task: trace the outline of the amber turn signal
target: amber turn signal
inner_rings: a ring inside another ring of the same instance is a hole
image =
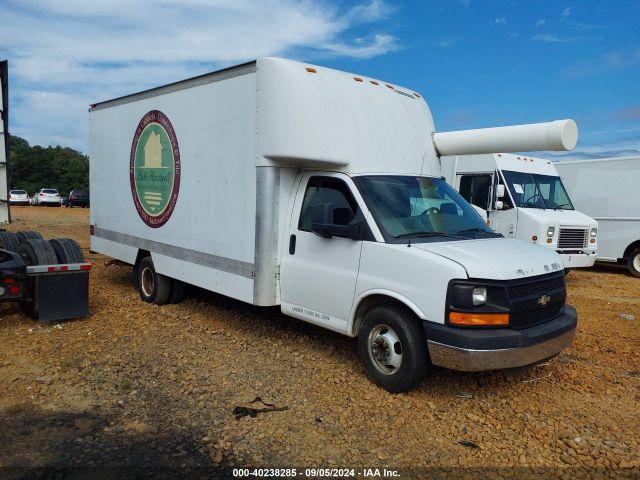
[[[509,314],[476,313],[472,313],[450,312],[449,317],[449,322],[455,325],[478,326],[496,326],[503,325],[501,326],[509,325]]]

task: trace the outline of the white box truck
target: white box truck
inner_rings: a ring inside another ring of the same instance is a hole
[[[625,263],[632,275],[640,276],[640,157],[619,157],[571,161],[559,161],[555,164],[576,207],[582,211],[594,217],[599,222],[597,261]]]
[[[372,78],[277,58],[264,59],[90,106],[91,183],[92,201],[90,223],[91,249],[133,265],[141,300],[158,304],[179,300],[185,282],[259,306],[279,305],[283,313],[358,339],[359,354],[372,381],[393,392],[408,390],[422,381],[429,363],[470,372],[524,366],[552,357],[572,344],[577,321],[576,310],[567,304],[561,257],[545,247],[496,236],[470,205],[442,177],[437,155],[471,151],[571,149],[577,141],[577,129],[573,120],[481,130],[480,137],[459,132],[436,133],[429,107],[418,93]]]
[[[565,269],[592,266],[596,260],[598,224],[596,220],[576,210],[553,163],[549,160],[521,155],[496,153],[479,155],[447,156],[441,157],[443,175],[468,202],[486,211],[488,223],[492,229],[508,238],[513,238],[535,243],[557,251],[561,256]]]

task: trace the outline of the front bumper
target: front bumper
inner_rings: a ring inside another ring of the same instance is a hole
[[[431,361],[435,365],[462,371],[488,371],[527,366],[551,358],[572,345],[577,323],[577,314],[575,308],[565,304],[563,312],[559,317],[531,328],[519,330],[506,328],[496,329],[484,329],[458,328],[427,321],[423,322],[427,339],[427,346]]]
[[[565,268],[577,268],[590,267],[594,265],[598,253],[593,251],[591,252],[569,253],[565,253],[561,251],[556,251],[561,257],[563,261]]]

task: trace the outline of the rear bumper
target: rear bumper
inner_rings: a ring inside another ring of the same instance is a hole
[[[468,329],[452,327],[427,321],[423,322],[427,339],[427,345],[431,361],[435,365],[462,371],[488,371],[527,366],[551,358],[572,345],[577,323],[577,314],[573,307],[566,305],[562,313],[558,318],[537,326],[523,330],[503,329]]]
[[[596,260],[597,254],[596,252],[580,253],[564,253],[561,251],[556,251],[560,255],[563,261],[565,268],[578,268],[589,267],[593,266]]]

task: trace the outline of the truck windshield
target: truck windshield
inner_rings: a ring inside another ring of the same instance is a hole
[[[386,241],[393,243],[412,241],[437,241],[464,240],[474,238],[499,236],[490,229],[471,205],[464,200],[454,189],[443,180],[435,178],[408,176],[375,176],[355,176],[354,181],[376,221]]]
[[[516,206],[528,208],[553,209],[557,209],[574,210],[573,206],[560,177],[503,170],[502,172]]]

